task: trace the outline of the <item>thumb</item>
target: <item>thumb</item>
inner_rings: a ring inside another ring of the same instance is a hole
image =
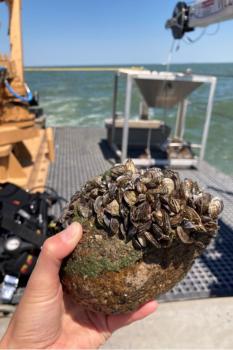
[[[48,293],[50,290],[56,293],[60,285],[59,272],[61,266],[62,260],[72,252],[80,240],[82,236],[82,229],[81,225],[77,223],[72,223],[68,228],[56,235],[46,240],[43,246],[35,267],[27,285],[26,292],[29,291],[40,295],[44,293],[42,292]]]

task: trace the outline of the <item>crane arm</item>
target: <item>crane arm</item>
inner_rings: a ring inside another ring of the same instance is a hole
[[[176,40],[182,38],[185,33],[193,30],[197,27],[205,27],[211,24],[218,23],[223,21],[228,20],[233,18],[233,0],[197,0],[193,5],[189,5],[185,2],[178,2],[173,12],[172,18],[166,22],[166,28],[170,28],[172,30],[173,36]]]

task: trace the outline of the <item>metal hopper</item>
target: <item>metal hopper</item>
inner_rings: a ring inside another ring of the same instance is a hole
[[[171,108],[183,101],[190,94],[201,85],[204,83],[194,81],[187,79],[182,79],[178,76],[177,78],[174,74],[163,73],[155,74],[151,74],[151,76],[145,78],[137,77],[134,79],[144,99],[149,107],[166,108]]]

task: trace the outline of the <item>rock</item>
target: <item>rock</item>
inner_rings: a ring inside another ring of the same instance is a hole
[[[136,309],[148,301],[169,290],[184,277],[191,267],[195,258],[201,254],[217,231],[217,217],[224,207],[221,200],[203,192],[196,183],[191,180],[181,181],[177,172],[153,168],[146,171],[137,170],[132,162],[128,161],[125,165],[121,164],[112,168],[106,173],[86,183],[84,187],[72,197],[57,225],[58,229],[64,227],[74,221],[80,222],[83,227],[83,235],[82,239],[74,251],[63,263],[60,274],[64,290],[78,303],[90,310],[110,314],[125,313]],[[214,207],[214,211],[209,209]]]

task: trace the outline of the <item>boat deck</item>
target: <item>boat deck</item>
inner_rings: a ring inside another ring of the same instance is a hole
[[[194,264],[191,270],[183,281],[176,286],[172,291],[160,297],[160,301],[185,300],[210,297],[211,296],[233,296],[233,179],[218,171],[205,162],[203,162],[198,170],[192,169],[181,170],[180,172],[182,177],[189,177],[194,179],[215,196],[220,196],[224,201],[225,207],[224,212],[220,221],[220,230],[218,236],[210,245],[206,251]],[[89,179],[101,173],[110,167],[113,155],[107,144],[105,130],[100,128],[65,128],[55,128],[56,160],[50,167],[47,185],[53,187],[59,194],[67,199],[85,183]]]

